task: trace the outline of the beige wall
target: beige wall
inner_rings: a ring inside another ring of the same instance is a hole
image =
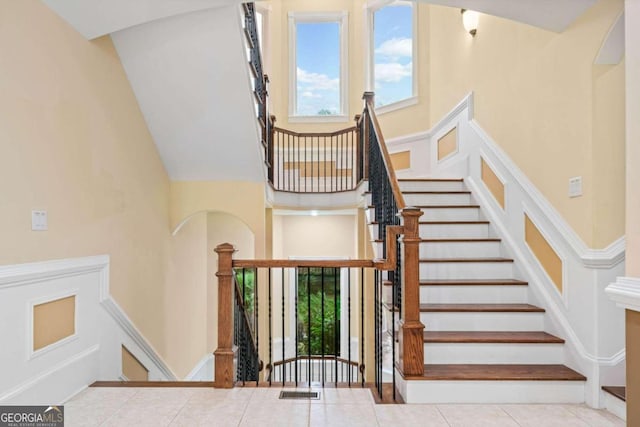
[[[640,62],[640,0],[625,0],[626,54],[626,170],[626,276],[640,278],[640,227],[640,192],[638,184],[640,180],[640,119]],[[640,312],[626,310],[626,350],[627,422],[629,426],[640,425]]]
[[[192,215],[204,212],[217,212],[226,213],[236,217],[246,224],[255,235],[255,258],[264,258],[266,237],[265,187],[263,183],[221,181],[217,182],[171,182],[171,226],[174,230]]]
[[[640,47],[640,3],[636,0],[626,0],[625,4],[626,34],[626,116],[626,215],[626,260],[636,260],[636,262],[626,262],[626,275],[633,277],[640,277],[640,247],[640,192],[639,188],[640,178]],[[640,388],[640,382],[638,382],[638,391]],[[640,390],[638,396],[640,400]]]
[[[39,1],[0,1],[0,49],[5,60],[0,68],[0,195],[0,265],[105,254],[110,256],[110,287],[112,295],[142,333],[179,376],[185,376],[203,355],[204,344],[186,340],[191,335],[205,337],[200,330],[205,325],[199,291],[206,279],[206,223],[195,223],[182,236],[171,237],[169,210],[169,180],[109,36],[88,42]],[[32,208],[48,210],[49,230],[42,232],[31,232],[30,216]]]
[[[463,30],[459,9],[431,5],[430,18],[430,64],[431,123],[436,122],[470,91],[475,93],[475,116],[478,121],[542,192],[590,247],[602,248],[625,233],[620,210],[624,203],[622,156],[623,140],[619,113],[623,107],[623,65],[594,67],[593,62],[610,27],[622,8],[622,0],[600,0],[563,33],[558,34],[500,18],[481,14],[477,36],[473,38]],[[575,176],[583,176],[584,197],[568,198],[568,179]],[[608,154],[601,164],[597,155],[608,150]]]
[[[205,354],[213,350],[207,346],[207,330],[209,326],[207,319],[207,281],[208,277],[207,238],[207,215],[201,214],[194,217],[180,229],[172,239],[168,260],[167,283],[165,292],[163,316],[165,324],[163,333],[167,344],[163,352],[164,357],[181,379],[188,374]]]
[[[207,226],[207,288],[207,347],[211,353],[217,348],[218,282],[215,275],[218,270],[218,257],[215,248],[221,243],[232,243],[237,251],[233,256],[237,259],[255,259],[255,236],[249,227],[237,217],[225,213],[215,212],[206,214]]]
[[[287,215],[274,215],[274,258],[302,257],[334,257],[357,258],[357,215],[329,215],[309,216]]]
[[[365,43],[362,37],[365,30],[365,16],[364,7],[367,2],[362,0],[272,0],[263,3],[271,6],[269,14],[269,56],[270,67],[267,71],[270,77],[272,112],[277,118],[277,126],[297,131],[327,131],[344,128],[353,125],[353,117],[362,112],[363,106],[362,96],[365,90]],[[333,12],[347,10],[349,17],[349,41],[348,45],[349,55],[349,100],[348,123],[330,123],[312,124],[288,123],[289,78],[288,31],[288,12],[293,11],[318,11]],[[420,131],[425,129],[429,120],[428,85],[428,66],[427,44],[429,16],[426,5],[418,5],[418,50],[418,104],[380,116],[380,122],[383,127],[385,138],[390,138]]]

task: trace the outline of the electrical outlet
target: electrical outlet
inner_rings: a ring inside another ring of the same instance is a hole
[[[32,231],[44,231],[48,230],[48,225],[47,210],[32,210],[31,214],[32,222]]]
[[[582,184],[582,177],[580,176],[578,177],[573,177],[569,179],[569,196],[570,198],[579,197],[583,195]]]

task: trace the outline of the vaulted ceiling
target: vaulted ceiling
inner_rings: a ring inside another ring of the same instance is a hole
[[[110,33],[143,113],[171,180],[221,180],[264,181],[264,176],[248,68],[246,62],[239,8],[240,0],[41,0],[89,40]],[[597,0],[415,0],[448,6],[466,8],[518,21],[560,33]]]

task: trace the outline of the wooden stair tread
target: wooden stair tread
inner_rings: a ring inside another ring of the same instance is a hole
[[[485,220],[479,220],[471,221],[473,220],[469,220],[465,221],[419,221],[419,224],[443,225],[463,225],[484,224],[490,224],[490,222]]]
[[[497,257],[488,257],[486,258],[426,258],[418,260],[421,263],[477,263],[481,262],[492,263],[512,263],[515,261],[513,259]]]
[[[398,179],[399,182],[462,182],[465,180],[462,178],[405,178],[401,179]]]
[[[423,312],[545,312],[544,308],[539,307],[529,304],[436,304],[428,303],[426,304],[420,304],[420,311]]]
[[[626,387],[624,386],[602,386],[602,390],[603,390],[625,402],[626,402]]]
[[[561,344],[566,341],[560,338],[545,332],[533,331],[530,332],[518,331],[424,331],[424,343],[531,343],[554,344]]]
[[[522,380],[539,381],[585,381],[586,379],[583,375],[563,365],[542,365],[500,364],[426,364],[424,376],[410,377],[405,379],[428,380],[481,380],[504,381]]]
[[[501,242],[501,238],[437,238],[433,239],[421,239],[421,242],[426,243],[464,243],[487,242]]]
[[[434,239],[421,239],[420,241],[423,243],[471,243],[494,242],[501,242],[501,238],[438,238]],[[376,239],[372,241],[379,244],[385,242],[381,239]]]
[[[429,280],[420,282],[420,286],[514,286],[512,285],[521,286],[527,286],[528,282],[515,279],[444,279],[438,280]]]
[[[468,209],[468,208],[479,209],[480,207],[479,205],[471,204],[467,204],[465,205],[417,205],[413,206],[413,207],[421,209],[459,209],[463,208]]]
[[[460,194],[469,195],[473,193],[471,191],[462,189],[458,190],[448,190],[406,190],[402,191],[401,190],[402,194],[417,195],[424,194],[428,195],[449,194]]]

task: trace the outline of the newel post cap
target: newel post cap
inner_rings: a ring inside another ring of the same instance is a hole
[[[222,253],[232,253],[236,251],[233,245],[229,243],[222,243],[215,248],[214,251],[219,254]]]

